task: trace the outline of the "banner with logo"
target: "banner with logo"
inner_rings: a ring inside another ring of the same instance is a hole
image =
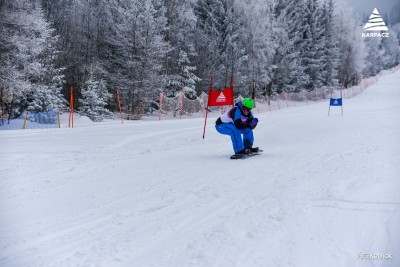
[[[233,82],[233,78],[231,75],[230,87],[224,89],[220,91],[214,91],[212,88],[212,78],[210,78],[210,83],[208,99],[206,110],[204,126],[203,133],[203,140],[205,137],[206,125],[207,121],[208,113],[209,110],[208,107],[213,106],[225,106],[230,105],[234,106],[234,91]]]
[[[342,89],[344,88],[342,88],[338,90],[331,89],[330,96],[329,106],[328,113],[328,117],[330,114],[330,107],[333,106],[341,107],[341,113],[343,117],[343,98]],[[336,94],[336,96],[334,96],[333,92],[337,93]],[[341,95],[337,96],[339,92],[340,94]]]
[[[330,101],[330,106],[342,106],[342,98],[336,98],[338,99],[331,98]]]
[[[234,100],[233,87],[230,87],[226,88],[221,91],[213,91],[211,88],[209,91],[208,102],[208,106],[219,106],[234,105]]]

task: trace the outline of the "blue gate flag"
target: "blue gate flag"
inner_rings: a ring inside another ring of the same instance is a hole
[[[342,98],[336,98],[338,99],[332,98],[330,98],[330,106],[342,106]]]

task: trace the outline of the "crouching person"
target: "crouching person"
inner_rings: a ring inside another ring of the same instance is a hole
[[[249,98],[245,98],[243,101],[238,102],[235,106],[223,114],[217,119],[216,124],[216,129],[220,134],[229,135],[231,138],[233,147],[235,154],[248,154],[252,152],[254,153],[259,151],[259,147],[253,147],[254,139],[253,130],[257,125],[258,119],[253,117],[251,110],[255,105],[253,100]]]

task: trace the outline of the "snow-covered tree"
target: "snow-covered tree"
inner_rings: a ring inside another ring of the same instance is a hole
[[[305,30],[303,35],[306,43],[303,49],[303,60],[302,64],[304,65],[305,73],[308,77],[308,82],[306,85],[306,89],[311,90],[318,88],[322,86],[324,80],[323,75],[324,45],[324,36],[325,32],[324,17],[323,9],[319,5],[318,0],[307,0],[306,7],[305,11],[306,17],[304,25]]]
[[[179,54],[179,59],[178,63],[179,71],[178,75],[173,76],[176,79],[172,79],[171,82],[175,86],[183,91],[184,94],[191,98],[194,98],[196,94],[195,88],[196,84],[196,82],[200,81],[201,79],[194,74],[196,67],[190,65],[190,62],[187,54],[183,51],[182,50]]]
[[[197,18],[197,33],[195,43],[199,55],[203,55],[197,59],[198,75],[204,82],[203,87],[207,89],[208,78],[212,76],[215,85],[221,88],[229,86],[232,70],[237,71],[242,69],[244,53],[244,48],[239,43],[242,23],[240,14],[236,11],[232,0],[219,0],[215,1],[205,0],[199,0],[196,5],[194,11]]]
[[[151,0],[136,0],[132,7],[129,22],[129,33],[128,48],[130,52],[128,62],[128,76],[131,80],[131,85],[128,89],[128,109],[137,118],[144,114],[145,104],[145,98],[158,98],[158,92],[162,89],[164,80],[162,74],[163,66],[162,64],[165,58],[166,52],[169,48],[164,39],[164,33],[166,25],[165,10],[156,10]]]
[[[384,65],[383,60],[384,51],[381,48],[381,38],[365,38],[365,45],[366,49],[365,62],[364,75],[369,76],[373,76],[379,73],[379,71],[383,69]]]
[[[5,63],[1,73],[3,83],[1,86],[8,97],[13,103],[14,109],[18,114],[25,110],[32,111],[42,111],[63,106],[64,102],[61,93],[64,77],[62,73],[63,69],[57,66],[58,52],[58,36],[55,35],[55,30],[45,18],[44,13],[39,3],[33,1],[17,0],[19,1],[10,2],[1,10],[3,22],[1,30],[2,32],[1,36],[4,49],[4,53],[1,53]]]
[[[82,90],[82,98],[78,100],[80,101],[79,111],[84,115],[88,116],[91,120],[96,121],[100,121],[111,114],[107,107],[107,101],[111,98],[111,94],[107,92],[106,82],[102,79],[96,79],[95,75],[92,72],[88,79],[85,83],[85,85]]]
[[[65,99],[69,97],[66,84],[75,84],[75,100],[81,98],[82,92],[91,76],[91,65],[96,62],[96,81],[104,80],[109,90],[119,87],[125,112],[132,114],[139,118],[150,104],[157,100],[160,90],[169,95],[175,95],[183,86],[185,91],[198,93],[207,90],[211,76],[215,88],[222,88],[229,85],[233,73],[235,92],[248,96],[263,93],[270,95],[275,92],[309,90],[322,86],[333,86],[340,83],[346,86],[356,84],[362,75],[372,75],[382,69],[392,67],[400,62],[399,47],[400,34],[397,11],[399,6],[395,6],[385,19],[389,26],[390,38],[361,38],[361,27],[366,21],[357,21],[345,3],[331,0],[118,0],[92,0],[69,1],[47,0],[1,0],[0,5],[0,59],[2,63],[0,70],[0,105],[21,111],[25,109],[38,111],[62,105],[60,91]],[[107,105],[112,110],[117,109],[116,100]]]
[[[163,0],[162,3],[165,7],[167,20],[165,34],[165,39],[168,43],[170,48],[166,53],[165,61],[163,62],[164,66],[164,73],[166,81],[166,87],[163,92],[169,95],[175,95],[180,89],[175,80],[181,71],[180,62],[180,54],[182,53],[186,54],[187,60],[191,62],[195,61],[198,55],[195,49],[194,42],[196,22],[196,18],[193,11],[193,8],[195,0],[183,0],[177,1]]]
[[[321,76],[323,85],[328,86],[334,86],[338,83],[337,76],[337,71],[339,63],[339,52],[337,40],[336,36],[337,32],[336,33],[337,28],[336,21],[334,17],[334,9],[333,0],[326,0],[323,5],[323,25],[324,29],[323,40],[323,51],[321,71]]]
[[[398,34],[394,27],[393,31],[392,28],[389,33],[389,37],[385,38],[382,38],[381,47],[382,45],[383,53],[382,57],[383,67],[384,69],[388,69],[393,67],[399,64],[400,54],[400,46],[398,36]]]
[[[305,3],[302,1],[298,2],[290,0],[278,0],[274,7],[274,14],[280,31],[276,37],[277,46],[274,57],[274,68],[271,83],[272,91],[279,92],[284,90],[289,92],[303,89],[309,80],[309,76],[305,72],[304,62],[305,50],[310,41],[311,36],[307,33],[308,29],[304,15],[305,9]]]
[[[352,15],[351,8],[340,6],[335,9],[335,16],[337,20],[337,31],[338,47],[340,56],[338,70],[338,82],[346,87],[359,83],[358,82],[362,77],[362,71],[364,67],[364,44],[361,35],[361,30],[356,21]]]
[[[245,19],[241,35],[242,37],[240,46],[245,47],[245,54],[243,57],[243,65],[247,67],[234,74],[237,76],[241,75],[240,79],[236,78],[236,83],[241,90],[242,95],[252,96],[254,91],[254,96],[261,96],[266,90],[271,83],[272,75],[272,71],[274,67],[274,54],[278,47],[276,38],[282,29],[273,17],[273,7],[272,3],[261,3],[257,1],[237,1],[237,9],[245,11],[243,15]]]

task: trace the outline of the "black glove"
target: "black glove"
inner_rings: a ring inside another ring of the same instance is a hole
[[[258,123],[258,119],[257,118],[253,118],[250,122],[250,126],[253,130],[257,125]]]

